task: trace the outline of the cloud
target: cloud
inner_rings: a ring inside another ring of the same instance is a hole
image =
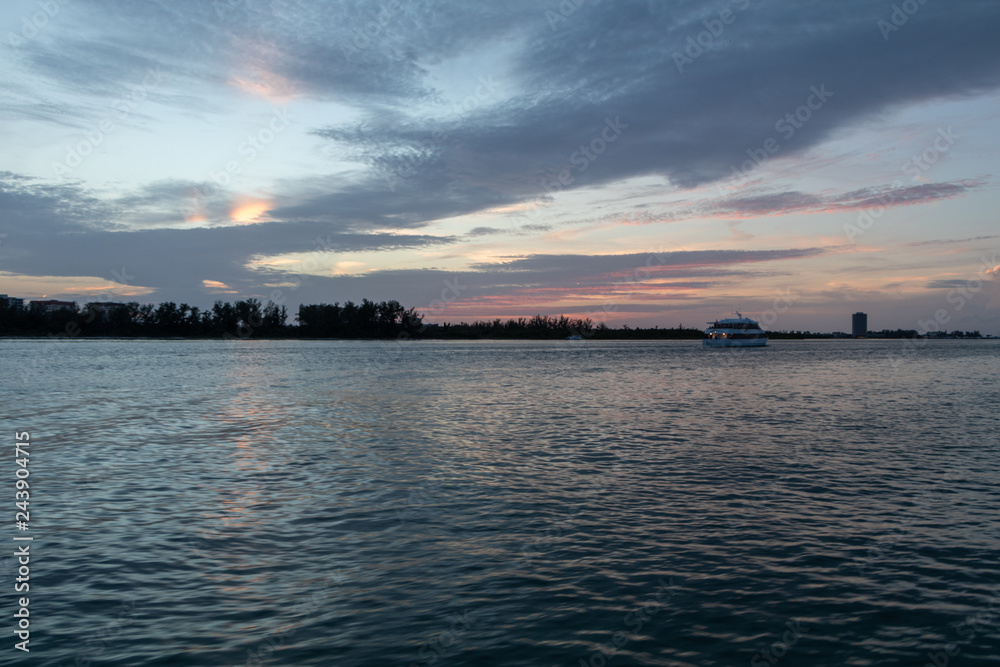
[[[215,294],[237,294],[238,292],[222,282],[211,280],[203,280],[202,285],[208,293]]]
[[[922,204],[945,199],[951,199],[981,187],[983,181],[967,179],[960,181],[945,183],[933,183],[899,187],[872,187],[831,196],[825,196],[793,191],[730,198],[714,201],[698,208],[700,214],[720,217],[748,218],[795,213],[827,213],[879,209],[890,207]]]
[[[529,273],[549,276],[561,273],[592,275],[602,275],[649,271],[676,272],[681,269],[694,270],[710,267],[809,257],[823,254],[824,250],[819,248],[780,250],[718,250],[639,253],[616,255],[534,255],[510,258],[505,261],[477,263],[470,267],[477,271],[500,273]]]
[[[950,289],[967,286],[969,280],[953,279],[940,279],[932,281],[925,286],[929,289]]]
[[[483,236],[503,234],[506,233],[505,230],[497,228],[481,226],[469,230],[468,235],[471,236]]]
[[[0,229],[16,237],[19,233],[42,234],[69,231],[107,230],[121,227],[116,222],[118,212],[113,204],[71,183],[49,183],[25,175],[8,172],[0,172]]]
[[[394,298],[420,309],[428,315],[445,319],[584,312],[609,305],[622,306],[624,312],[661,312],[665,303],[677,304],[706,298],[713,288],[742,284],[753,277],[778,274],[781,262],[820,256],[826,251],[820,248],[757,251],[682,251],[666,253],[640,253],[620,255],[532,255],[476,264],[470,270],[448,271],[437,269],[392,269],[372,270],[360,275],[312,276],[302,285],[284,292],[287,297],[301,303],[329,302],[351,298]]]
[[[545,196],[553,192],[656,173],[685,189],[724,178],[770,137],[775,138],[780,158],[801,153],[851,125],[894,106],[936,98],[974,94],[1000,86],[1000,6],[971,0],[924,4],[887,42],[876,25],[891,9],[859,0],[846,0],[833,6],[681,1],[664,6],[642,2],[584,3],[563,21],[550,22],[543,7],[528,1],[486,5],[427,2],[373,4],[360,2],[319,3],[291,2],[278,6],[226,2],[172,6],[116,0],[82,2],[78,33],[50,27],[52,38],[35,40],[26,51],[32,69],[94,103],[121,94],[151,66],[162,66],[180,84],[204,88],[224,85],[264,96],[289,95],[342,100],[362,113],[363,122],[315,128],[316,136],[332,143],[340,155],[362,161],[370,170],[346,186],[331,181],[327,192],[278,211],[279,218],[321,220],[341,209],[353,225],[414,227],[429,220]],[[677,58],[723,9],[734,10],[734,20],[693,63],[679,68]],[[477,55],[468,90],[444,91],[435,73],[446,64]],[[816,86],[832,93],[804,122],[779,124],[809,102]],[[162,89],[159,102],[187,108],[203,106],[196,96],[172,96]],[[63,109],[70,116],[88,107],[78,102]],[[453,107],[464,94],[478,103]]]
[[[338,253],[391,250],[432,246],[454,242],[455,238],[423,235],[345,232],[332,225],[317,221],[269,222],[247,225],[214,227],[141,229],[127,232],[117,220],[123,215],[114,202],[96,197],[77,184],[52,185],[14,174],[4,174],[0,180],[0,206],[5,212],[0,231],[6,234],[0,247],[0,260],[5,271],[28,276],[95,276],[123,280],[128,275],[130,285],[145,286],[173,294],[201,293],[207,285],[239,291],[259,289],[262,273],[246,267],[257,256],[302,252]],[[154,210],[173,200],[185,189],[173,183],[144,188],[117,201]]]
[[[267,104],[302,103],[302,131],[287,143],[316,150],[300,163],[276,150],[254,165],[261,180],[276,184],[256,202],[155,170],[156,160],[144,164],[145,182],[46,182],[8,173],[0,179],[0,253],[4,269],[34,275],[103,276],[126,265],[141,283],[170,294],[204,289],[206,279],[246,294],[277,274],[246,268],[254,257],[310,250],[319,236],[335,251],[350,252],[432,247],[458,240],[419,232],[438,220],[553,201],[573,189],[594,189],[640,177],[656,177],[656,191],[689,190],[730,178],[734,168],[769,145],[768,159],[806,157],[810,150],[900,109],[943,99],[968,99],[1000,88],[1000,4],[972,0],[926,3],[886,40],[876,21],[889,17],[891,6],[856,0],[833,3],[775,3],[710,0],[586,2],[556,22],[547,14],[561,7],[522,0],[499,3],[410,2],[244,2],[182,3],[75,0],[14,54],[3,53],[5,95],[0,112],[35,128],[92,127],[113,101],[128,95],[151,68],[163,70],[164,80],[130,123],[175,141],[182,156],[185,137],[204,137],[206,127],[232,128]],[[665,214],[645,211],[624,219],[611,206],[591,213],[600,224],[660,222],[698,215],[737,219],[795,212],[852,211],[942,201],[980,189],[984,182],[967,179],[890,188],[880,184],[839,194],[811,193],[805,185],[776,185],[720,200],[686,203]],[[645,255],[535,254],[480,264],[468,273],[483,296],[569,294],[572,289],[610,290],[608,282],[644,264]],[[822,253],[812,249],[737,256],[718,251],[675,256],[652,271],[677,289],[704,290],[737,266]],[[417,298],[440,291],[438,273],[374,271],[362,279],[392,295],[390,282]],[[736,17],[691,62],[679,67],[678,58],[726,8]],[[506,233],[548,232],[557,216],[543,209],[541,217]],[[479,220],[465,238],[499,235],[498,228]],[[350,278],[315,278],[314,287],[357,286]],[[95,161],[73,174],[101,173]],[[330,170],[316,169],[319,154],[329,157]],[[198,174],[206,171],[180,157],[178,163]],[[225,228],[234,219],[256,223]],[[748,240],[734,227],[735,241]]]
[[[702,21],[716,16],[730,1],[656,6],[643,3],[600,3],[581,6],[554,30],[544,22],[527,27],[529,38],[506,84],[515,93],[460,117],[428,118],[371,108],[362,125],[327,127],[316,134],[342,146],[385,178],[420,183],[415,192],[448,184],[463,196],[435,203],[434,215],[443,215],[441,204],[455,213],[543,196],[553,192],[651,174],[663,175],[676,185],[686,188],[725,178],[770,136],[778,141],[777,156],[793,156],[831,137],[833,133],[892,106],[932,98],[970,94],[1000,86],[1000,46],[988,34],[1000,26],[1000,7],[973,2],[924,6],[887,45],[875,25],[880,14],[867,2],[847,2],[821,9],[814,5],[759,5],[740,14],[721,41],[681,73],[671,56],[705,28]],[[777,127],[783,119],[808,103],[820,85],[832,94],[807,122]],[[386,184],[374,178],[368,185],[384,192]],[[332,208],[341,198],[335,195],[321,203]],[[920,186],[899,194],[920,196]]]
[[[905,245],[914,247],[925,246],[952,245],[950,244],[966,243],[976,241],[990,240],[1000,238],[1000,235],[988,235],[984,236],[979,236],[960,239],[948,239],[925,241],[907,243]]]

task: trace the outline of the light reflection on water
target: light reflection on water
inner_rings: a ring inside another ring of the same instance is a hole
[[[63,342],[0,340],[2,377],[3,413],[14,426],[32,430],[33,554],[33,658],[41,664],[243,665],[414,664],[535,665],[601,663],[664,665],[745,664],[787,651],[783,664],[921,664],[951,643],[956,665],[1000,660],[997,386],[1000,346],[992,342],[936,341],[901,357],[902,341],[775,341],[762,350],[707,350],[688,342],[581,342],[81,341]],[[957,625],[991,607],[994,621]]]

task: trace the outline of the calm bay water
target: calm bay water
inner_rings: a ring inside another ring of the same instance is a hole
[[[1000,346],[997,342],[775,341],[762,350],[703,350],[697,342],[584,342],[85,341],[2,340],[0,346],[1,408],[8,432],[8,494],[14,494],[13,428],[31,432],[31,663],[39,665],[921,665],[1000,665]],[[7,556],[0,561],[11,612],[16,564]],[[10,614],[2,663],[16,657]]]

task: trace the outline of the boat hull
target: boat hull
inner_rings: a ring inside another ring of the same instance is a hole
[[[703,346],[710,347],[759,347],[767,345],[768,339],[766,338],[744,339],[722,338],[707,338],[703,339]]]

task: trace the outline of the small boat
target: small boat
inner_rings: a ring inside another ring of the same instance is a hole
[[[765,346],[768,341],[767,335],[754,320],[744,317],[737,311],[737,318],[723,319],[708,323],[709,327],[704,331],[703,346],[712,347],[742,347]]]
[[[580,335],[569,335],[571,336],[567,336],[566,340],[583,340],[582,336]]]

